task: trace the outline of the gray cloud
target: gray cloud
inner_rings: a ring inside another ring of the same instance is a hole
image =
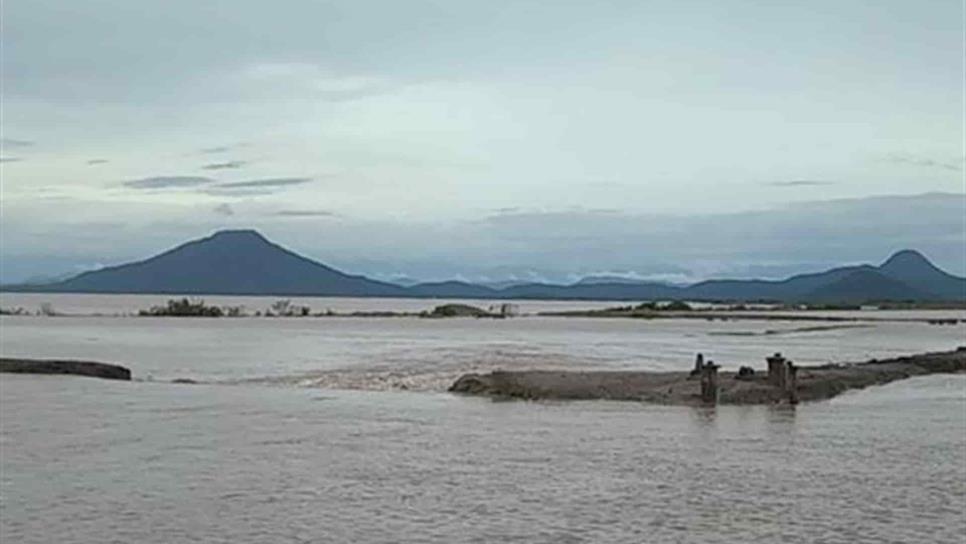
[[[109,162],[109,160],[105,159],[91,159],[87,161],[86,160],[86,164],[90,166],[105,164]]]
[[[770,182],[765,185],[776,187],[802,187],[823,186],[834,185],[836,182],[823,180],[790,180],[788,181],[780,181]]]
[[[247,142],[239,142],[239,143],[224,145],[213,146],[199,149],[198,152],[201,154],[220,154],[239,149],[250,147],[251,144]]]
[[[156,176],[146,178],[124,181],[122,185],[129,188],[138,189],[198,189],[207,194],[218,195],[241,196],[270,194],[275,191],[286,187],[304,184],[312,181],[312,178],[297,177],[285,178],[273,178],[217,183],[214,179],[201,176]]]
[[[195,176],[158,176],[126,181],[121,184],[127,188],[140,189],[150,189],[181,188],[196,187],[212,183],[214,181],[210,178]]]
[[[0,141],[0,147],[7,148],[21,148],[34,146],[35,142],[26,140],[22,140],[9,138],[2,138]]]
[[[963,171],[963,160],[962,158],[957,161],[938,160],[933,158],[919,156],[906,153],[893,153],[886,156],[883,160],[883,162],[900,165],[907,165],[951,171]]]
[[[288,187],[299,185],[311,182],[313,178],[269,178],[267,179],[261,179],[232,182],[220,183],[203,188],[202,192],[210,195],[235,197],[250,196],[261,196],[273,194]]]
[[[218,205],[213,208],[213,212],[218,215],[227,216],[233,216],[235,213],[232,207],[227,203],[223,203]]]
[[[234,169],[242,168],[247,165],[247,161],[234,160],[218,163],[213,163],[202,166],[202,169],[209,170]]]
[[[272,215],[283,217],[338,217],[337,213],[327,210],[279,210]]]
[[[206,194],[214,196],[230,197],[261,196],[270,195],[275,193],[275,189],[237,189],[213,187],[210,187],[201,191]]]
[[[24,159],[17,157],[0,157],[0,163],[2,163],[19,162],[23,160]]]
[[[220,183],[216,187],[220,189],[244,189],[275,188],[305,184],[311,182],[313,178],[295,177],[291,178],[275,178],[263,179],[235,182]]]

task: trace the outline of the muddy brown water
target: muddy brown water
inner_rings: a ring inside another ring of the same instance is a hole
[[[0,375],[0,541],[7,542],[673,542],[962,542],[966,521],[966,375],[933,375],[847,393],[830,401],[787,407],[720,407],[712,409],[605,402],[498,402],[443,393],[448,376],[475,369],[539,367],[676,370],[689,368],[696,350],[732,366],[778,350],[806,364],[953,348],[962,341],[964,328],[880,322],[869,327],[747,336],[709,333],[772,330],[785,324],[745,322],[586,320],[535,318],[512,320],[163,320],[120,318],[4,318],[0,318],[0,353],[5,356],[70,357],[125,364],[133,369],[136,382],[113,382],[79,377]],[[208,383],[183,385],[158,382],[191,377]]]

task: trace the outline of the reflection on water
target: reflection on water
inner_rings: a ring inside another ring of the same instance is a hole
[[[690,408],[693,421],[700,427],[705,426],[705,427],[714,428],[717,420],[717,406],[695,406]]]
[[[769,423],[781,424],[794,423],[797,411],[797,404],[774,404],[767,406],[766,414]]]
[[[795,427],[798,405],[784,404],[774,404],[762,406],[751,405],[745,406],[697,406],[681,407],[689,412],[691,421],[696,429],[703,429],[707,431],[717,431],[720,427],[720,419],[725,418],[724,425],[735,425],[766,428],[770,433],[779,436],[793,435]]]

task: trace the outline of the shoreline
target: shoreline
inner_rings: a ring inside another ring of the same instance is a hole
[[[699,406],[710,404],[701,397],[702,378],[685,371],[661,372],[639,371],[555,371],[525,370],[521,371],[495,371],[485,374],[464,374],[451,385],[449,392],[471,395],[524,400],[612,400],[645,402],[658,404]],[[717,372],[716,404],[739,405],[774,404],[826,400],[851,390],[929,374],[966,372],[966,345],[952,351],[927,353],[859,363],[796,367],[797,376],[794,385],[783,388],[771,384],[765,372],[758,371],[751,375],[739,377],[737,372]]]

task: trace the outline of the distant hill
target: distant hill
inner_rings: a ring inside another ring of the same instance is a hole
[[[907,284],[889,277],[876,270],[862,268],[810,291],[807,295],[807,300],[817,302],[853,302],[858,303],[871,300],[890,300],[894,301],[911,300],[928,300],[938,298],[933,295],[916,289]]]
[[[145,260],[83,273],[67,280],[43,285],[20,286],[6,290],[29,291],[95,293],[137,293],[271,295],[404,296],[406,291],[402,287],[346,274],[296,254],[269,241],[254,230],[225,230],[206,238],[187,243]]]
[[[911,286],[917,289],[940,297],[944,299],[957,300],[966,299],[966,278],[960,278],[947,273],[937,267],[924,256],[918,252],[911,250],[898,251],[879,267],[879,271],[890,278]]]
[[[903,250],[895,254],[879,267],[864,265],[836,268],[825,272],[797,275],[780,281],[756,280],[711,280],[693,285],[684,289],[685,298],[696,300],[770,300],[790,302],[853,302],[876,301],[966,301],[966,279],[951,275],[939,269],[917,251]]]
[[[916,301],[966,301],[966,280],[940,270],[921,254],[910,250],[897,252],[879,266],[863,265],[836,268],[824,272],[796,275],[784,280],[710,280],[687,286],[601,277],[590,278],[570,285],[527,283],[496,287],[457,281],[426,283],[404,286],[347,274],[296,254],[269,241],[254,230],[229,230],[187,243],[145,260],[83,273],[65,280],[41,284],[2,286],[5,291],[38,292],[203,294],[303,296],[357,296],[490,299],[663,300],[819,302]]]

